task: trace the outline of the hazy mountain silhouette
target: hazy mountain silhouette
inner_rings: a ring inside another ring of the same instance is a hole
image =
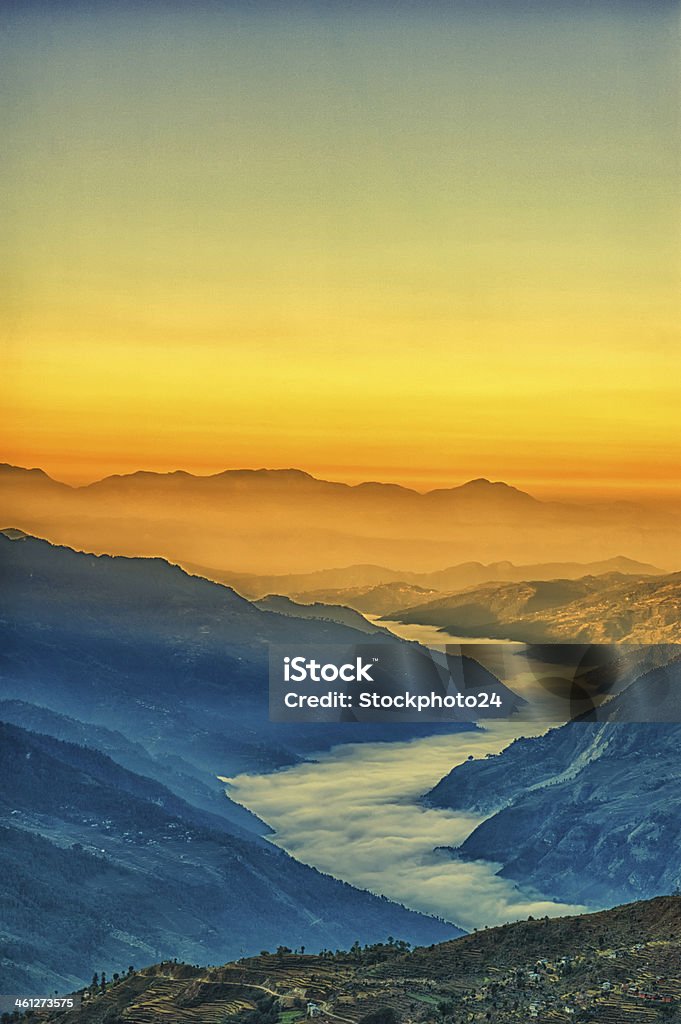
[[[340,601],[365,614],[378,615],[391,612],[398,608],[407,607],[420,603],[439,595],[437,590],[402,581],[386,583],[367,588],[359,587],[344,590],[314,591],[308,596],[318,600]],[[296,595],[301,599],[307,595]]]
[[[393,610],[407,609],[480,584],[498,581],[530,581],[579,578],[616,572],[634,575],[664,575],[658,567],[620,556],[605,561],[588,563],[549,563],[517,566],[509,562],[484,564],[471,562],[428,573],[405,572],[372,565],[357,565],[305,574],[269,575],[242,574],[190,564],[183,565],[188,571],[230,586],[249,599],[258,599],[262,596],[285,595],[303,604],[341,605],[369,615],[389,615]]]
[[[52,480],[42,471],[0,466],[0,521],[58,542],[97,552],[158,555],[177,561],[245,573],[296,573],[360,563],[397,565],[403,572],[431,571],[472,558],[485,562],[508,559],[516,562],[608,560],[620,551],[633,558],[662,565],[667,570],[681,567],[681,527],[673,509],[643,507],[627,502],[576,504],[540,501],[508,484],[481,479],[424,494],[396,485],[368,483],[353,486],[317,479],[299,470],[241,470],[200,477],[181,471],[165,474],[143,472],[111,477],[83,487],[70,487]]]
[[[299,603],[285,596],[277,595],[269,595],[254,602],[257,607],[266,611],[270,611],[300,619],[315,619],[325,621],[329,621],[348,626],[366,634],[375,634],[379,632],[386,632],[383,627],[377,626],[370,623],[360,614],[348,607],[322,603]]]

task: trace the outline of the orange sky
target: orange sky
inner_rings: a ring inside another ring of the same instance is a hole
[[[90,19],[13,13],[6,36],[9,97],[2,128],[7,150],[4,186],[11,266],[0,400],[4,411],[3,461],[40,467],[72,483],[140,468],[212,472],[231,467],[296,466],[336,479],[392,479],[423,489],[481,476],[507,480],[537,493],[664,493],[679,487],[680,401],[677,65],[669,5],[642,21],[628,5],[562,14],[543,14],[433,10],[390,17],[388,9],[317,15],[208,11],[199,19],[124,8]]]

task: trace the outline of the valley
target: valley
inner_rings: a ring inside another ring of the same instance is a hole
[[[532,914],[553,916],[585,909],[582,899],[569,906],[554,901],[551,886],[541,892],[497,876],[500,864],[482,857],[463,863],[452,859],[445,850],[463,843],[482,822],[484,814],[462,808],[425,807],[419,799],[455,764],[486,764],[520,734],[517,725],[500,721],[483,730],[454,736],[426,738],[409,742],[346,744],[315,756],[316,761],[265,775],[241,775],[228,780],[227,793],[267,822],[274,832],[268,838],[297,859],[373,892],[379,892],[414,909],[456,921],[466,930],[508,922]],[[545,731],[542,723],[524,734]]]
[[[4,981],[45,991],[83,984],[95,957],[109,976],[122,960],[211,962],[252,955],[262,943],[319,949],[385,943],[389,934],[419,945],[523,918],[549,918],[670,892],[679,882],[674,859],[678,761],[672,723],[645,734],[646,694],[675,694],[676,663],[651,676],[653,691],[635,683],[651,666],[635,654],[625,681],[635,684],[612,702],[613,724],[585,722],[550,730],[542,715],[477,728],[473,723],[278,725],[266,719],[268,643],[365,643],[369,629],[372,643],[465,641],[438,625],[382,620],[342,607],[314,606],[301,616],[287,599],[251,603],[226,586],[189,574],[163,560],[89,555],[9,530],[0,536],[8,609],[3,622],[0,688],[6,798],[2,804],[4,891]],[[76,886],[78,911],[57,949],[46,938],[58,927],[50,891]],[[652,589],[668,578],[636,572],[619,583]],[[42,907],[44,930],[37,935],[25,926],[28,904]],[[512,657],[520,691],[534,673]],[[96,912],[102,892],[112,909],[110,919]],[[489,656],[508,658],[508,645],[496,643]],[[568,587],[601,586],[577,577]]]

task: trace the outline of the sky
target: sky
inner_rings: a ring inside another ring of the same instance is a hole
[[[481,476],[508,481],[538,494],[670,494],[678,486],[681,443],[679,314],[678,3],[666,2],[348,3],[27,3],[2,6],[2,216],[5,254],[3,371],[0,392],[5,430],[0,459],[78,483],[139,468],[210,473],[227,468],[296,466],[326,478],[392,480],[425,490]]]

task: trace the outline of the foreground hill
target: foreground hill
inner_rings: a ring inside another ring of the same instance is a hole
[[[413,607],[386,614],[383,618],[411,624],[432,625],[453,634],[535,642],[596,643],[623,641],[634,643],[674,643],[681,637],[681,573],[659,576],[630,576],[615,573],[572,580],[529,581],[515,584],[490,584],[420,603]]]
[[[57,542],[98,552],[161,556],[183,564],[195,564],[246,573],[299,573],[358,563],[394,565],[406,571],[430,571],[465,560],[529,562],[606,560],[619,553],[672,570],[681,568],[681,528],[674,509],[622,502],[575,504],[542,501],[506,483],[479,479],[422,494],[404,487],[370,482],[354,486],[315,478],[298,470],[238,470],[201,477],[180,471],[166,474],[143,472],[106,478],[84,487],[71,487],[52,480],[44,472],[0,465],[0,521]]]
[[[107,1024],[128,1021],[138,1024],[228,1024],[295,1024],[311,1012],[321,1023],[398,1020],[408,1024],[424,1022],[523,1024],[532,1019],[544,1024],[571,1019],[587,1024],[650,1024],[662,1020],[678,1022],[681,993],[681,897],[664,897],[645,903],[636,903],[591,915],[518,923],[488,930],[450,942],[405,953],[400,942],[311,957],[286,949],[218,967],[203,968],[165,962],[133,973],[114,984],[86,991],[83,1010],[56,1017],[65,1024]]]

